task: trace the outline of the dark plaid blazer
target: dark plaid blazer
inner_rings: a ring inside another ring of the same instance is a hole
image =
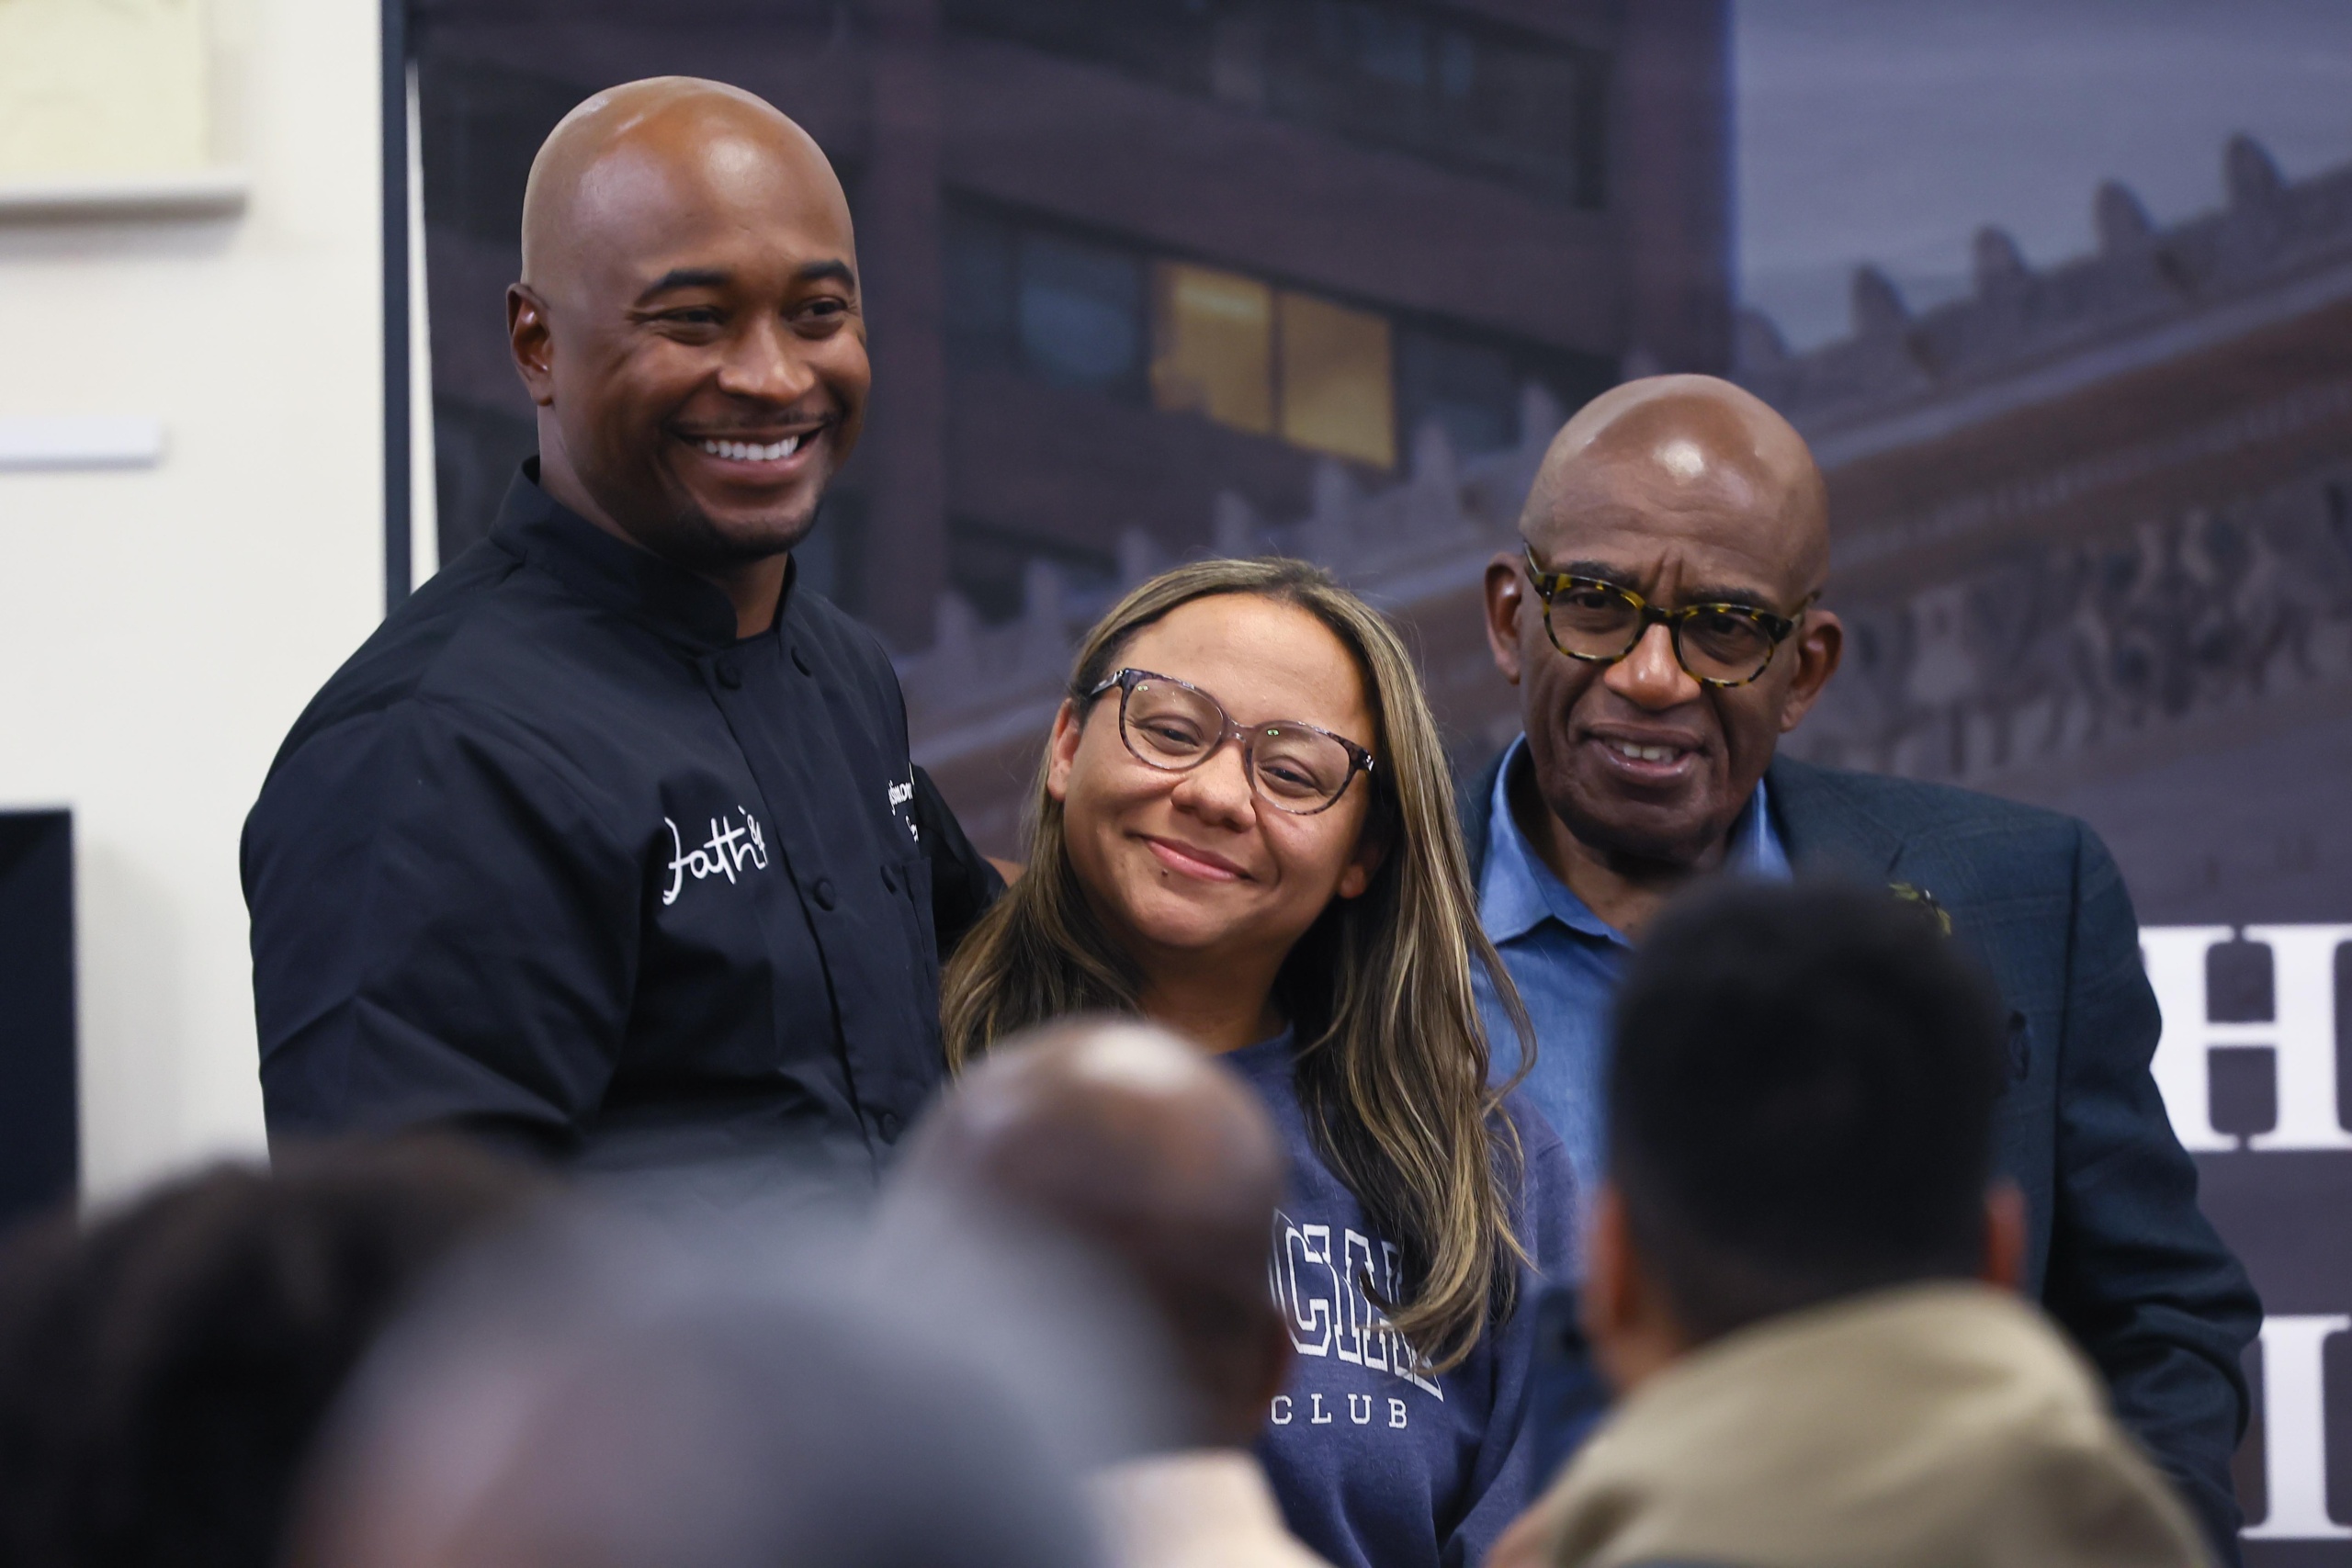
[[[2149,1070],[2161,1023],[2140,953],[2136,919],[2117,867],[2095,833],[2077,819],[1956,788],[1775,760],[1766,778],[1774,824],[1797,872],[1910,886],[1930,894],[1991,973],[2008,1009],[2010,1081],[1996,1115],[1997,1162],[2025,1193],[2030,1216],[2026,1283],[2107,1377],[2119,1416],[2178,1484],[2227,1563],[2237,1562],[2238,1511],[2229,1464],[2247,1421],[2248,1395],[2240,1359],[2260,1328],[2261,1307],[2245,1272],[2197,1206],[2197,1169],[2176,1138]],[[1498,759],[1463,792],[1460,808],[1475,878],[1483,870]]]

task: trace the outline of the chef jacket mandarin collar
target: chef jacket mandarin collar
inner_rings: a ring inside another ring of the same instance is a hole
[[[714,652],[739,642],[737,611],[726,593],[710,581],[602,528],[553,499],[537,481],[538,459],[527,459],[509,488],[492,535],[492,543],[556,577],[578,594],[699,654]],[[793,569],[789,570],[774,627],[780,632],[791,609]]]

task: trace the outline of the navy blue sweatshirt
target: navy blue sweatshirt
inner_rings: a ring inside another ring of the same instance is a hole
[[[1386,1295],[1399,1291],[1398,1255],[1316,1148],[1293,1083],[1294,1040],[1288,1032],[1224,1057],[1261,1092],[1291,1153],[1290,1192],[1275,1221],[1270,1282],[1297,1352],[1288,1388],[1274,1403],[1258,1450],[1293,1532],[1339,1568],[1422,1568],[1476,1564],[1539,1488],[1526,1418],[1541,1279],[1525,1273],[1513,1318],[1487,1328],[1468,1358],[1450,1372],[1432,1376],[1352,1282],[1367,1269]],[[1567,1277],[1575,1223],[1572,1171],[1561,1141],[1544,1120],[1513,1097],[1508,1107],[1526,1153],[1526,1178],[1515,1228],[1544,1276]]]

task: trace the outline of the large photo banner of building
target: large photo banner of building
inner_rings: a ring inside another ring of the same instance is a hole
[[[1326,564],[1407,626],[1465,778],[1517,733],[1514,695],[1493,671],[1478,614],[1481,573],[1514,527],[1544,443],[1575,407],[1620,378],[1668,369],[1733,376],[1798,424],[1828,476],[1834,547],[1826,599],[1851,628],[1845,668],[1789,747],[1802,758],[1976,788],[2084,817],[2113,849],[2134,895],[2165,1023],[2155,1072],[2213,1219],[2249,1263],[2270,1315],[2248,1369],[2258,1404],[2238,1471],[2252,1564],[2352,1562],[2352,118],[2294,118],[2298,104],[2352,101],[2352,32],[2327,5],[1947,7],[1811,0],[416,0],[412,7],[438,558],[478,540],[534,434],[501,317],[530,156],[560,115],[598,85],[662,72],[718,77],[763,94],[808,127],[842,172],[855,213],[876,377],[871,427],[798,567],[893,649],[921,761],[983,849],[1017,855],[1022,809],[1077,636],[1127,584],[1187,556],[1283,551]],[[2132,107],[2182,122],[2158,166],[2126,143]],[[1836,269],[1832,290],[1781,270],[1794,235]],[[2002,227],[2054,201],[2065,221]]]

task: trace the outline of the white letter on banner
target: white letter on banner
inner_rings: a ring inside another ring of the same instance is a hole
[[[2267,1316],[2260,1333],[2264,1411],[2265,1474],[2268,1506],[2263,1523],[2242,1531],[2247,1540],[2352,1540],[2352,1528],[2335,1523],[2327,1511],[2323,1356],[2325,1341],[2334,1334],[2352,1329],[2352,1315]]]
[[[2352,1150],[2352,1134],[2340,1122],[2336,1083],[2334,962],[2337,947],[2352,938],[2352,925],[2309,924],[2246,927],[2245,940],[2267,946],[2272,959],[2273,1021],[2215,1022],[2209,1016],[2206,960],[2210,951],[2236,935],[2229,926],[2150,927],[2141,932],[2143,960],[2163,1016],[2162,1032],[2151,1068],[2179,1140],[2191,1152],[2304,1150]],[[2215,1130],[2211,1122],[2208,1057],[2217,1046],[2270,1045],[2278,1115],[2275,1127],[2245,1140]]]

